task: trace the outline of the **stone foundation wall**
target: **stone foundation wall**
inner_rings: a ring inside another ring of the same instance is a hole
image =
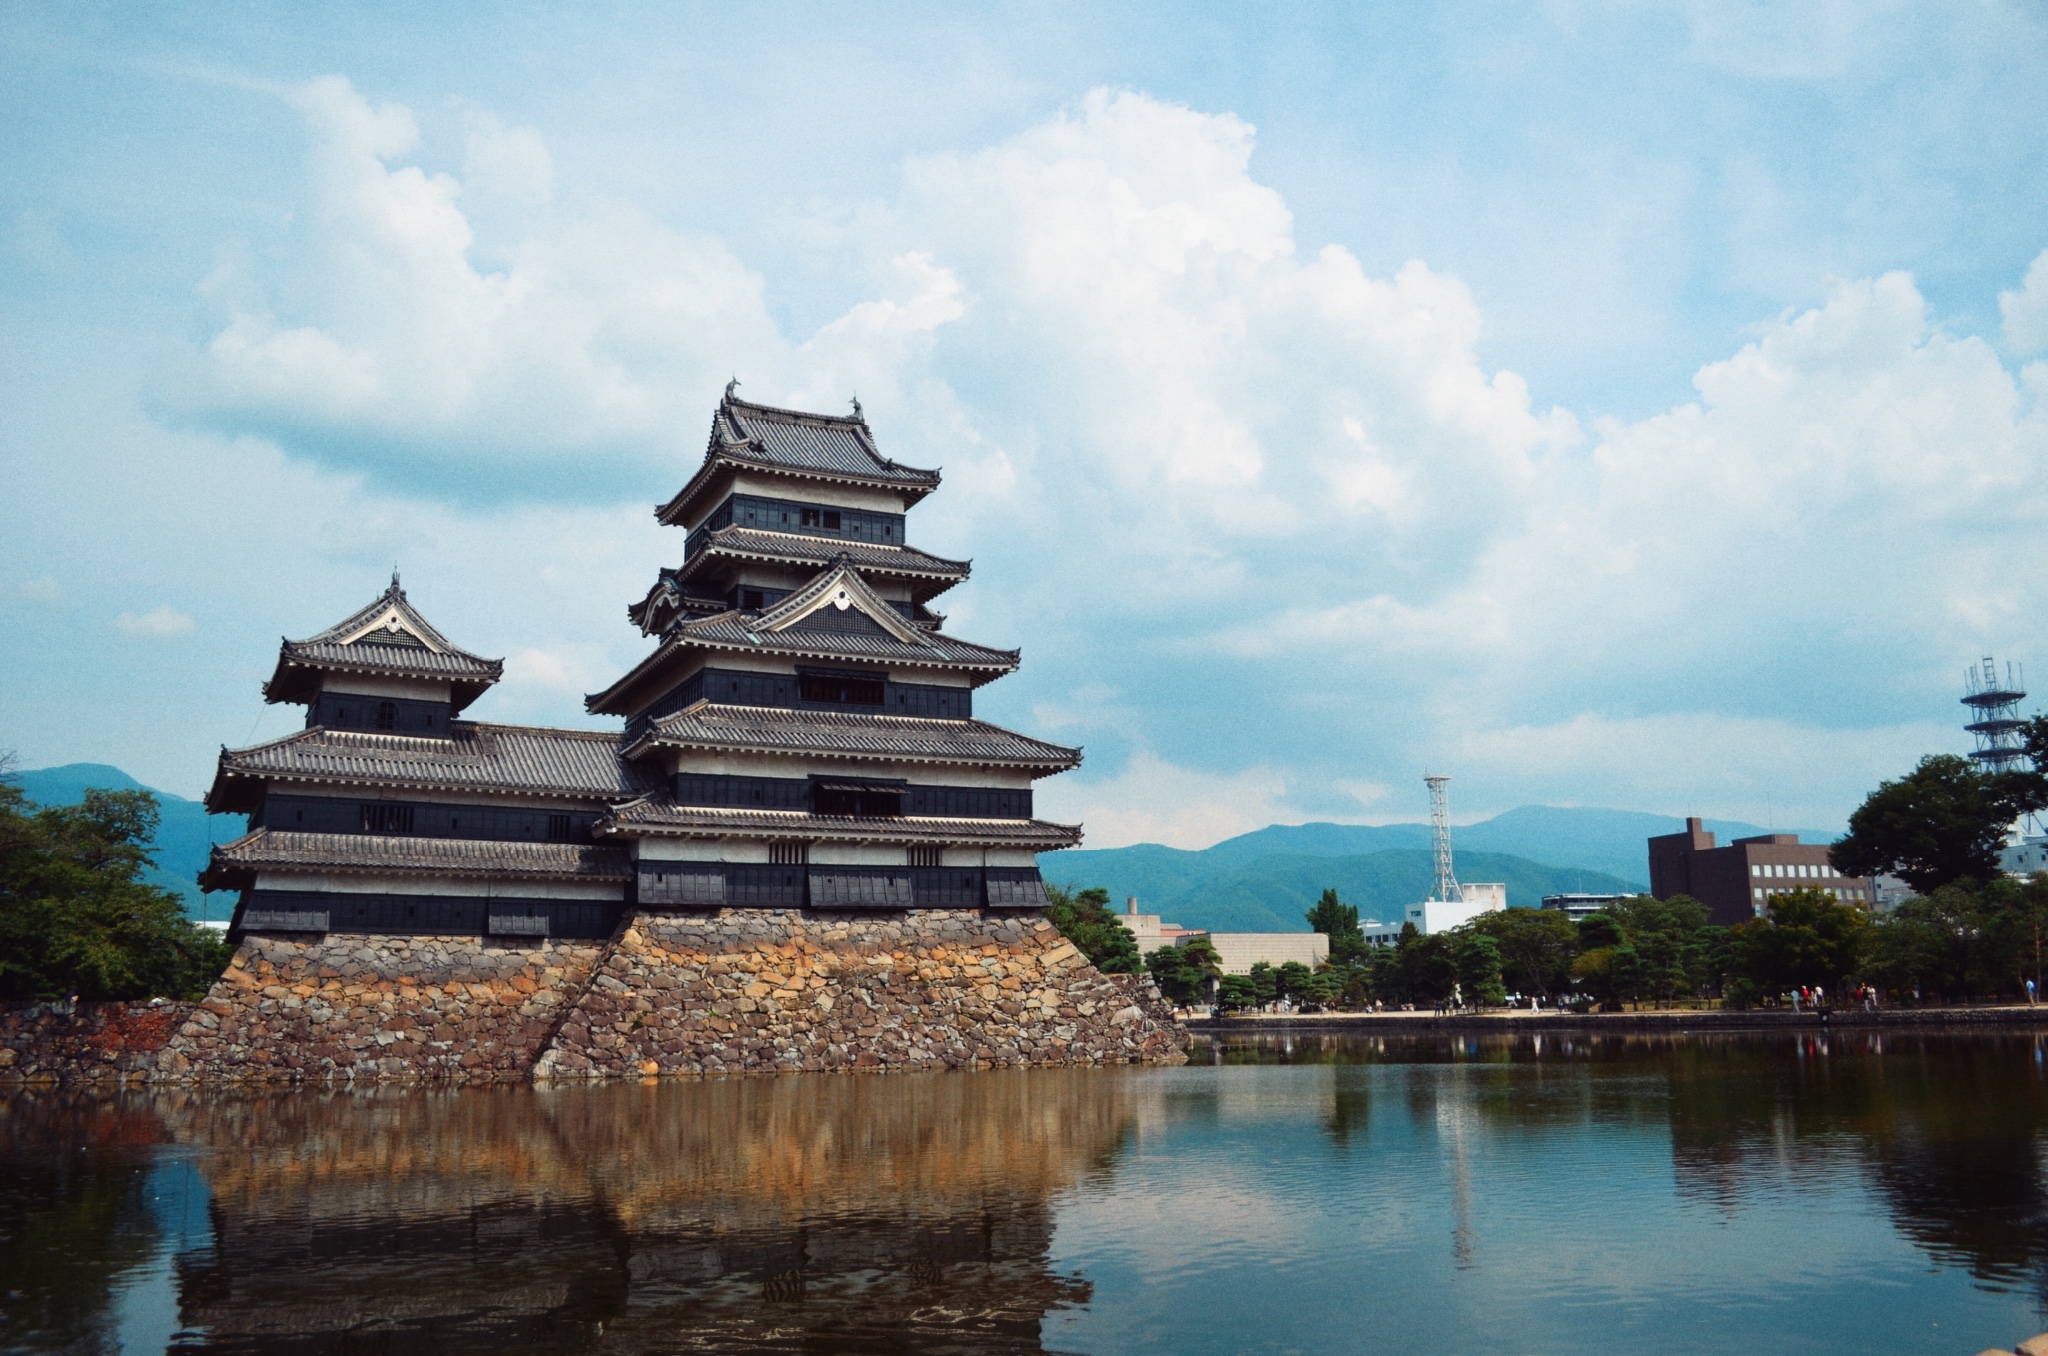
[[[317,937],[254,936],[244,940],[228,968],[166,1050],[161,1071],[166,1078],[265,1082],[341,1079],[462,1079],[523,1078],[594,970],[606,947],[595,942],[507,942],[467,936],[384,936],[329,934]]]
[[[134,1081],[150,1079],[157,1071],[158,1057],[196,1008],[190,1003],[105,1002],[49,1003],[11,1003],[0,1007],[0,1082]]]
[[[613,941],[516,943],[466,936],[254,936],[246,938],[203,1004],[18,1005],[0,1012],[0,1082],[111,1079],[167,1082],[472,1081],[542,1077],[613,1078],[757,1071],[898,1069],[1180,1061],[1190,1039],[1143,976],[1103,976],[1039,914],[966,910],[857,915],[787,909],[630,914]]]
[[[1189,1039],[1142,979],[1102,975],[1039,914],[985,914],[972,910],[925,910],[905,914],[847,915],[791,909],[723,909],[634,914],[534,1071],[541,1077],[613,1077],[757,1071],[930,1068],[1179,1061]]]

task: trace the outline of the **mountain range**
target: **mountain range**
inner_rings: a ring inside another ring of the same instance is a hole
[[[1370,826],[1315,823],[1262,828],[1197,851],[1147,844],[1107,850],[1077,849],[1041,856],[1045,879],[1078,888],[1106,887],[1119,911],[1135,895],[1141,912],[1159,914],[1180,926],[1222,931],[1306,931],[1305,913],[1324,888],[1336,888],[1342,901],[1359,906],[1361,918],[1397,922],[1406,906],[1426,896],[1434,875],[1429,825],[1417,823]],[[1627,893],[1647,889],[1647,838],[1684,829],[1682,818],[1615,809],[1526,806],[1452,831],[1456,874],[1463,880],[1506,882],[1510,906],[1535,906],[1545,893]],[[1720,842],[1773,831],[1737,821],[1707,820]],[[1834,833],[1796,830],[1805,841],[1832,842]]]
[[[1426,896],[1434,877],[1429,826],[1417,822],[1374,826],[1315,823],[1270,826],[1195,851],[1145,843],[1117,849],[1079,849],[1046,854],[1039,859],[1046,879],[1077,888],[1106,887],[1117,909],[1134,895],[1145,913],[1158,913],[1185,927],[1225,931],[1305,931],[1305,913],[1324,888],[1336,888],[1344,901],[1359,906],[1362,918],[1397,921],[1406,905]],[[1647,888],[1646,838],[1684,828],[1675,817],[1623,810],[1527,806],[1453,830],[1456,868],[1462,880],[1506,882],[1510,906],[1534,906],[1543,894],[1567,892],[1634,892]],[[16,782],[36,804],[76,804],[88,787],[153,790],[162,811],[150,881],[180,895],[192,917],[225,917],[233,901],[201,894],[195,881],[213,845],[245,832],[241,816],[208,816],[202,803],[150,788],[111,765],[80,763],[15,773]],[[1744,822],[1707,820],[1722,842],[1768,831]],[[1800,831],[1806,841],[1831,841],[1835,834]]]

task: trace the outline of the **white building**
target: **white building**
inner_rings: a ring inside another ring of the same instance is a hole
[[[1504,883],[1471,883],[1460,886],[1462,898],[1454,901],[1430,899],[1407,907],[1405,921],[1414,923],[1420,933],[1429,934],[1451,930],[1471,921],[1483,913],[1505,910],[1506,906],[1506,889]]]
[[[2000,852],[2000,864],[2003,871],[2023,877],[2048,870],[2048,835],[2023,835],[2016,832]]]
[[[1160,915],[1140,914],[1136,897],[1127,897],[1125,914],[1117,916],[1119,923],[1132,933],[1141,955],[1148,954],[1162,946],[1179,945],[1189,938],[1203,934],[1196,930],[1185,929],[1176,924],[1163,922]]]
[[[1248,974],[1254,965],[1262,962],[1277,968],[1289,962],[1298,962],[1313,970],[1328,961],[1329,937],[1319,933],[1252,932],[1240,933],[1215,932],[1207,934],[1218,953],[1225,974]]]

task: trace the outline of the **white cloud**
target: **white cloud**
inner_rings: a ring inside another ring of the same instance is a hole
[[[171,639],[191,632],[196,628],[192,618],[163,604],[149,612],[141,614],[125,611],[114,618],[113,625],[119,632],[132,637],[156,640]]]
[[[2036,353],[2048,348],[2048,250],[2043,250],[2030,265],[2018,290],[2000,292],[1999,301],[2006,342],[2014,352],[2023,355]]]
[[[480,453],[501,464],[585,456],[592,450],[639,454],[695,443],[705,398],[734,366],[774,371],[787,353],[761,303],[761,281],[720,241],[677,233],[618,203],[554,204],[551,159],[536,132],[472,115],[464,180],[403,163],[420,139],[411,111],[398,104],[372,105],[340,76],[303,85],[293,97],[312,137],[306,165],[306,200],[286,277],[266,281],[231,259],[208,285],[229,313],[208,347],[200,406],[214,419],[317,449],[394,446],[433,460],[468,459]],[[480,252],[471,215],[501,223],[507,237]]]
[[[974,581],[941,604],[970,639],[1032,647],[1024,678],[1046,734],[1141,750],[1102,781],[1062,778],[1043,786],[1047,814],[1086,818],[1094,845],[1146,839],[1195,846],[1272,821],[1407,814],[1414,770],[1455,760],[1465,807],[1542,799],[1753,815],[1765,779],[1818,827],[1948,732],[1956,672],[1988,644],[2024,655],[2047,649],[2048,365],[2015,376],[1983,339],[1942,329],[1906,274],[1847,281],[1696,373],[1697,398],[1648,419],[1584,424],[1481,358],[1486,316],[1463,280],[1419,260],[1375,277],[1346,249],[1297,241],[1288,203],[1253,174],[1254,130],[1241,120],[1112,90],[984,151],[912,160],[892,201],[850,213],[839,240],[868,297],[804,337],[785,337],[766,313],[762,282],[723,241],[681,234],[620,204],[565,199],[543,139],[471,111],[461,179],[406,163],[419,137],[409,114],[330,78],[298,93],[312,141],[301,219],[281,277],[231,257],[213,286],[227,317],[208,350],[209,407],[222,423],[273,432],[286,447],[407,449],[449,468],[575,467],[576,494],[607,494],[586,450],[671,448],[676,466],[692,462],[712,391],[737,367],[751,396],[826,409],[858,390],[893,456],[947,468],[948,489],[914,520],[921,545],[978,558]],[[616,611],[678,547],[631,510],[445,511],[356,489],[309,517],[306,547],[348,564],[424,542],[513,662],[492,710],[555,718],[630,660],[638,643]],[[2012,348],[2048,345],[2048,262],[2001,302]],[[547,596],[501,600],[511,574]]]
[[[1305,817],[1286,805],[1287,777],[1279,770],[1261,766],[1221,776],[1167,763],[1150,752],[1139,751],[1113,778],[1085,783],[1070,774],[1058,781],[1040,784],[1037,809],[1042,817],[1061,822],[1085,822],[1089,847],[1111,847],[1146,841],[1194,849],[1277,822],[1304,822]]]
[[[52,576],[44,575],[23,581],[18,587],[19,596],[28,601],[43,604],[54,604],[62,600],[64,591],[60,583]]]

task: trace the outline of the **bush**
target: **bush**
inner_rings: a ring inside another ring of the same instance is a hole
[[[145,791],[87,790],[82,804],[31,809],[20,789],[0,779],[0,998],[60,998],[73,994],[85,999],[201,998],[232,955],[223,935],[187,920],[177,895],[140,882],[160,814],[154,797]]]
[[[1104,974],[1138,974],[1144,969],[1134,935],[1110,911],[1108,891],[1098,887],[1075,892],[1049,883],[1045,886],[1049,900],[1046,918]]]

